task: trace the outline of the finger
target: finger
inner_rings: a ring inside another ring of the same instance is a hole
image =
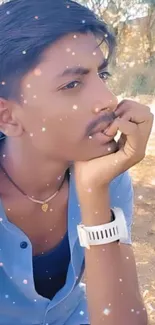
[[[150,111],[146,109],[146,110],[140,109],[142,110],[136,109],[131,109],[131,108],[127,110],[123,109],[119,110],[116,115],[118,115],[120,117],[126,118],[128,120],[138,124],[143,123],[144,123],[150,120],[151,122],[153,119],[153,115]]]
[[[108,143],[104,144],[103,149],[101,156],[106,156],[111,154],[117,152],[119,148],[118,143],[114,140],[112,141],[111,141]]]
[[[103,133],[108,137],[113,137],[113,139],[116,135],[118,131],[118,126],[117,119],[116,119],[109,125],[108,129],[107,127]]]
[[[132,134],[138,131],[136,130],[138,129],[136,123],[133,123],[127,120],[129,119],[124,117],[123,118],[119,118],[115,119],[115,121],[106,129],[104,133],[108,136],[117,135],[115,134],[119,131],[127,136],[128,135]]]
[[[115,121],[115,126],[122,135],[122,139],[118,142],[119,149],[123,147],[125,150],[126,152],[128,147],[128,152],[132,153],[133,155],[134,151],[140,150],[138,151],[145,152],[145,147],[146,145],[145,140],[143,145],[141,145],[142,140],[141,138],[141,134],[136,123],[129,122],[129,121],[122,118],[117,118]],[[111,134],[110,132],[111,132],[110,128],[114,127],[114,124],[112,127],[112,124],[109,128],[108,132]]]
[[[153,119],[153,115],[150,111],[150,107],[138,103],[134,101],[128,100],[124,100],[118,105],[114,113],[116,117],[121,117],[127,114],[130,114],[129,119],[134,122],[139,123],[143,122],[144,121],[152,120]]]
[[[146,112],[144,108],[144,111],[135,110],[131,110],[127,111],[126,112],[121,114],[121,117],[125,120],[132,122],[134,124],[136,124],[139,130],[139,134],[141,134],[141,139],[143,143],[143,144],[145,147],[147,143],[153,126],[154,117],[152,113],[150,112]]]

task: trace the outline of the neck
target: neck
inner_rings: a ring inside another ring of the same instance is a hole
[[[1,163],[10,177],[27,195],[32,196],[39,199],[44,199],[53,194],[60,188],[65,176],[66,172],[69,167],[69,163],[48,159],[44,156],[39,153],[35,148],[29,145],[23,144],[19,139],[15,138],[6,138],[4,145],[1,151],[0,159]]]

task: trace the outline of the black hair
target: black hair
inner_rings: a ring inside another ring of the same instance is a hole
[[[76,2],[69,0],[12,0],[12,1],[4,3],[0,6],[0,96],[8,100],[11,99],[20,102],[21,95],[20,90],[20,83],[25,74],[37,66],[41,60],[43,52],[54,42],[67,34],[77,32],[83,33],[92,32],[108,45],[109,53],[107,60],[111,57],[115,43],[115,38],[108,28],[107,24],[99,19],[92,11]]]

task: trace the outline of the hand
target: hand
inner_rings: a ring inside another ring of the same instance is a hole
[[[84,191],[91,191],[91,189],[96,188],[97,189],[109,184],[113,179],[133,166],[139,162],[145,157],[145,153],[147,144],[151,131],[153,124],[154,115],[150,112],[150,108],[146,106],[130,100],[123,100],[117,107],[115,111],[116,118],[106,131],[106,135],[109,137],[115,136],[117,131],[120,131],[121,135],[120,139],[118,143],[119,147],[118,151],[109,155],[99,158],[94,159],[86,162],[75,162],[75,174],[77,191],[80,193]]]

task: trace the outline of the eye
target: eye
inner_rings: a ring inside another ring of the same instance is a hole
[[[97,74],[100,76],[101,80],[102,79],[106,81],[107,80],[112,76],[108,71],[104,71],[100,73]]]
[[[67,90],[77,88],[81,83],[78,81],[72,81],[72,82],[68,84],[64,87],[61,89],[66,90],[69,89]]]

